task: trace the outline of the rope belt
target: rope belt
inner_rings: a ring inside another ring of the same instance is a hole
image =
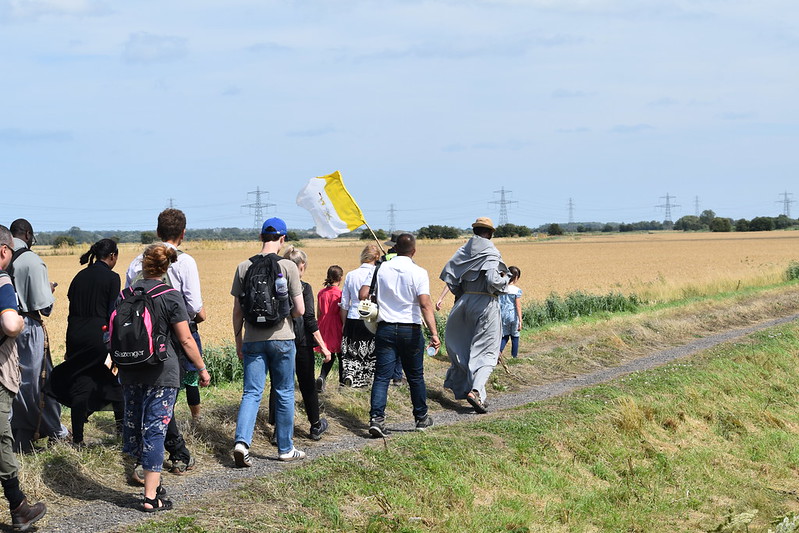
[[[482,295],[484,295],[489,296],[493,298],[497,298],[497,295],[495,295],[485,292],[478,292],[470,291],[466,291],[462,294]]]

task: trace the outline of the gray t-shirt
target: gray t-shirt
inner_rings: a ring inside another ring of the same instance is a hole
[[[245,321],[243,342],[257,342],[271,340],[293,340],[295,337],[291,319],[287,317],[276,326],[268,328],[264,328],[252,325]],[[289,297],[294,298],[302,294],[302,288],[298,268],[293,261],[283,258],[278,263],[284,276],[287,280]],[[248,269],[253,263],[248,259],[238,264],[230,293],[235,297],[240,298],[242,294],[244,278]]]
[[[157,297],[154,302],[155,308],[159,314],[159,320],[168,322],[167,335],[167,349],[168,357],[163,363],[154,365],[146,364],[124,367],[119,367],[120,382],[124,385],[140,384],[163,387],[180,387],[180,365],[173,341],[174,332],[171,325],[184,321],[188,321],[188,315],[183,298],[180,292],[173,290]],[[138,282],[133,286],[142,286],[145,290],[149,290],[161,282],[157,280],[144,279]]]

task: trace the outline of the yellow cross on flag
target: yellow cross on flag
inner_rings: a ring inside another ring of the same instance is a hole
[[[341,234],[354,230],[366,223],[363,214],[355,201],[345,187],[340,172],[336,171],[326,176],[311,178],[307,185],[298,194],[296,203],[310,212],[314,219],[317,234],[326,238],[334,238]]]

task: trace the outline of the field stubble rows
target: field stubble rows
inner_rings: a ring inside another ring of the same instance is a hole
[[[497,239],[496,243],[507,264],[520,266],[522,273],[520,286],[524,292],[523,301],[542,300],[553,291],[563,295],[577,290],[597,294],[613,291],[637,295],[648,301],[665,301],[693,295],[710,294],[740,287],[772,284],[780,280],[790,261],[798,257],[799,231],[717,234],[699,233],[690,234],[665,232],[649,234],[620,234],[577,236],[551,240],[517,239]],[[180,247],[196,259],[200,271],[203,294],[208,320],[200,327],[204,342],[211,345],[224,345],[232,342],[230,321],[232,302],[230,289],[236,264],[259,251],[259,242],[187,241]],[[81,267],[77,257],[89,247],[77,247],[70,252],[43,250],[51,281],[58,282],[56,307],[47,322],[54,359],[63,357],[68,305],[66,293],[71,280]],[[337,239],[333,240],[307,240],[300,243],[310,258],[304,279],[317,291],[321,288],[328,266],[338,263],[346,272],[358,267],[360,251],[367,241]],[[444,285],[438,278],[441,268],[464,240],[419,241],[415,261],[428,271],[431,279],[431,294],[436,300]],[[128,263],[143,249],[142,245],[122,245],[117,270],[123,280]],[[449,297],[445,303],[445,309],[452,304]]]

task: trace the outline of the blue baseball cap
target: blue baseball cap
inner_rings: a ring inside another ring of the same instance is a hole
[[[262,225],[261,234],[280,235],[287,235],[287,227],[285,223],[281,218],[273,217],[266,220]]]

